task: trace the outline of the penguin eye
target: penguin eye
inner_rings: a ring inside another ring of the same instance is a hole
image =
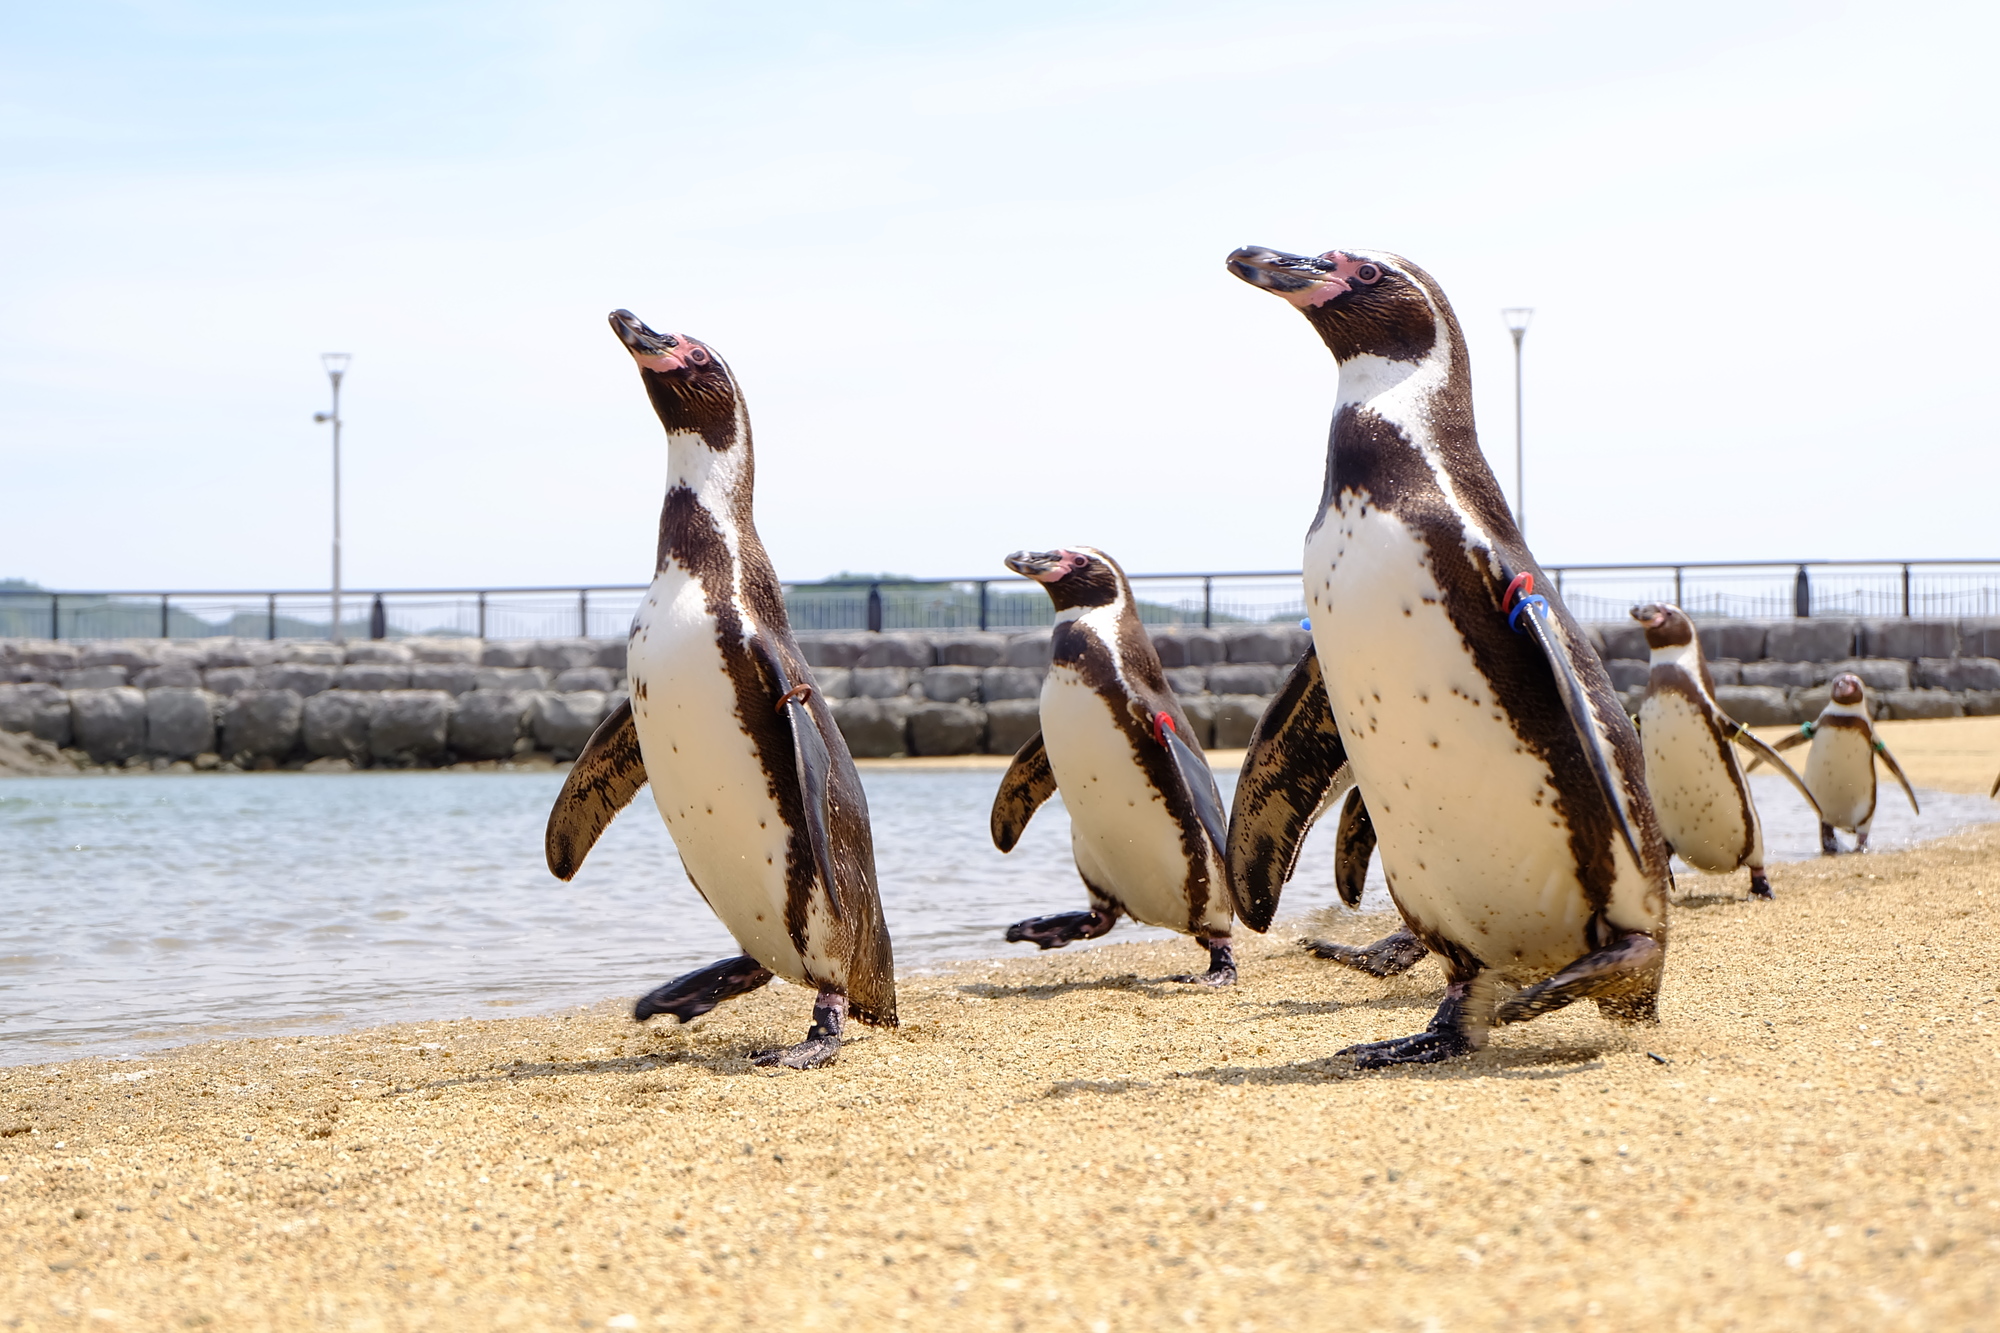
[[[1371,263],[1364,263],[1358,269],[1356,275],[1359,280],[1365,283],[1375,283],[1381,276],[1379,268]]]
[[[709,359],[708,353],[700,347],[693,347],[688,354],[688,360],[692,363],[698,365],[706,364]]]

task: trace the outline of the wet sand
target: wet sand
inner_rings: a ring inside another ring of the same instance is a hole
[[[147,1060],[0,1069],[0,1320],[18,1328],[661,1328],[1272,1329],[1985,1328],[2000,1297],[2000,951],[1991,934],[2000,897],[2000,826],[1986,826],[1914,850],[1774,867],[1775,904],[1748,902],[1744,875],[1681,879],[1660,1027],[1626,1030],[1579,1009],[1499,1032],[1486,1052],[1446,1066],[1358,1075],[1335,1049],[1423,1027],[1441,982],[1433,964],[1383,982],[1304,957],[1293,932],[1244,939],[1242,984],[1211,993],[1164,979],[1199,962],[1193,945],[1109,945],[905,977],[900,1031],[865,1035],[830,1070],[774,1075],[749,1066],[749,1053],[802,1035],[811,997],[789,986],[745,996],[686,1030],[632,1025],[621,1000],[555,1017],[404,1025],[333,1037],[215,1042]],[[1886,736],[1918,784],[1984,790],[2000,760],[2000,731],[1979,721],[1901,724]],[[1324,931],[1357,942],[1391,928],[1391,920],[1340,915]]]

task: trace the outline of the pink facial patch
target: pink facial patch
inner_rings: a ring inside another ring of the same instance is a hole
[[[635,360],[641,367],[659,372],[666,372],[685,368],[691,361],[695,364],[705,364],[710,357],[705,348],[684,334],[666,335],[676,340],[679,345],[664,352],[652,354],[633,353]],[[698,348],[702,352],[698,358],[692,355]]]
[[[1081,554],[1059,549],[1060,562],[1048,570],[1036,575],[1036,579],[1045,583],[1057,582],[1084,564],[1088,562],[1088,557]]]
[[[1310,286],[1297,291],[1284,293],[1286,299],[1301,309],[1322,305],[1340,295],[1378,282],[1382,274],[1380,266],[1371,260],[1356,257],[1346,252],[1329,251],[1318,257],[1333,266],[1333,271]]]

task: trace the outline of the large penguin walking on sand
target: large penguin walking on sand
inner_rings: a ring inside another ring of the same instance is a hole
[[[1491,1024],[1520,1021],[1587,997],[1621,1021],[1654,1019],[1667,942],[1668,854],[1646,792],[1640,743],[1595,652],[1539,571],[1478,448],[1472,413],[1468,353],[1451,307],[1433,278],[1409,261],[1385,253],[1333,251],[1313,258],[1248,247],[1228,257],[1231,272],[1299,308],[1334,355],[1341,369],[1320,510],[1305,539],[1304,584],[1314,642],[1254,735],[1234,799],[1228,852],[1246,925],[1267,927],[1306,830],[1344,779],[1362,788],[1392,896],[1411,934],[1441,958],[1449,980],[1444,1001],[1425,1033],[1348,1048],[1362,1067],[1446,1059],[1482,1047]],[[1500,985],[1526,986],[1501,998]]]
[[[1855,674],[1843,673],[1832,679],[1829,702],[1818,716],[1775,744],[1779,752],[1811,741],[1803,779],[1819,807],[1822,853],[1833,856],[1841,852],[1834,829],[1849,829],[1857,835],[1856,851],[1865,851],[1877,805],[1875,761],[1878,754],[1905,791],[1913,810],[1920,813],[1918,798],[1895,757],[1872,726],[1863,683]]]
[[[790,632],[781,588],[752,522],[753,456],[748,413],[730,369],[705,344],[684,335],[659,334],[622,309],[609,320],[633,358],[668,439],[669,478],[660,527],[657,572],[633,624],[629,652],[630,699],[602,723],[571,770],[549,818],[545,845],[551,872],[568,881],[611,819],[647,781],[694,886],[746,952],[664,984],[637,1002],[635,1019],[668,1013],[685,1022],[778,976],[817,990],[813,1024],[805,1041],[755,1057],[757,1063],[809,1069],[837,1058],[845,1016],[891,1026],[897,1019],[891,947],[879,901],[867,804],[849,752]]]
[[[1642,626],[1651,655],[1647,689],[1637,714],[1648,786],[1667,844],[1691,866],[1712,873],[1728,873],[1747,866],[1753,895],[1767,900],[1774,896],[1766,875],[1761,821],[1732,741],[1771,763],[1795,785],[1818,816],[1820,808],[1809,788],[1776,751],[1722,711],[1714,696],[1714,685],[1692,621],[1679,607],[1663,603],[1632,607],[1631,615]]]
[[[1040,730],[1018,752],[1003,778],[990,815],[993,840],[1002,853],[1014,848],[1035,810],[1059,789],[1070,816],[1074,860],[1089,892],[1091,910],[1026,919],[1008,928],[1006,939],[1052,949],[1107,933],[1122,912],[1142,922],[1190,934],[1209,951],[1209,970],[1177,980],[1223,986],[1237,979],[1230,934],[1235,906],[1224,857],[1226,830],[1219,790],[1141,621],[1121,567],[1100,551],[1080,547],[1046,552],[1019,552],[1006,558],[1007,567],[1042,584],[1056,607],[1051,666],[1040,695]]]

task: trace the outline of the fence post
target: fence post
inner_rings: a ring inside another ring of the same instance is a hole
[[[587,589],[579,589],[578,598],[579,630],[578,638],[589,638],[587,617],[588,613]]]
[[[1203,628],[1212,628],[1212,576],[1203,576]]]
[[[1798,566],[1795,582],[1794,597],[1794,614],[1796,618],[1809,618],[1811,614],[1811,588],[1807,568],[1803,563]]]
[[[276,611],[275,607],[276,594],[267,594],[267,641],[275,641],[275,631]],[[333,631],[334,635],[338,637],[338,627],[334,626]]]
[[[373,597],[370,614],[370,640],[380,640],[386,638],[387,625],[385,608],[382,596],[378,591]]]
[[[979,629],[983,632],[988,630],[988,581],[982,580],[978,583],[979,605]]]
[[[483,590],[478,593],[477,600],[477,615],[478,637],[483,642],[486,638],[486,630],[487,594]]]
[[[52,593],[50,597],[51,629],[50,637],[52,641],[60,641],[60,613],[59,608],[60,594]]]
[[[1902,590],[1902,616],[1908,619],[1911,615],[1911,581],[1910,566],[1906,561],[1901,568]]]
[[[872,632],[881,632],[883,623],[883,608],[879,581],[870,585],[867,602],[867,627]]]
[[[1683,601],[1683,566],[1674,566],[1674,604],[1684,610]]]

